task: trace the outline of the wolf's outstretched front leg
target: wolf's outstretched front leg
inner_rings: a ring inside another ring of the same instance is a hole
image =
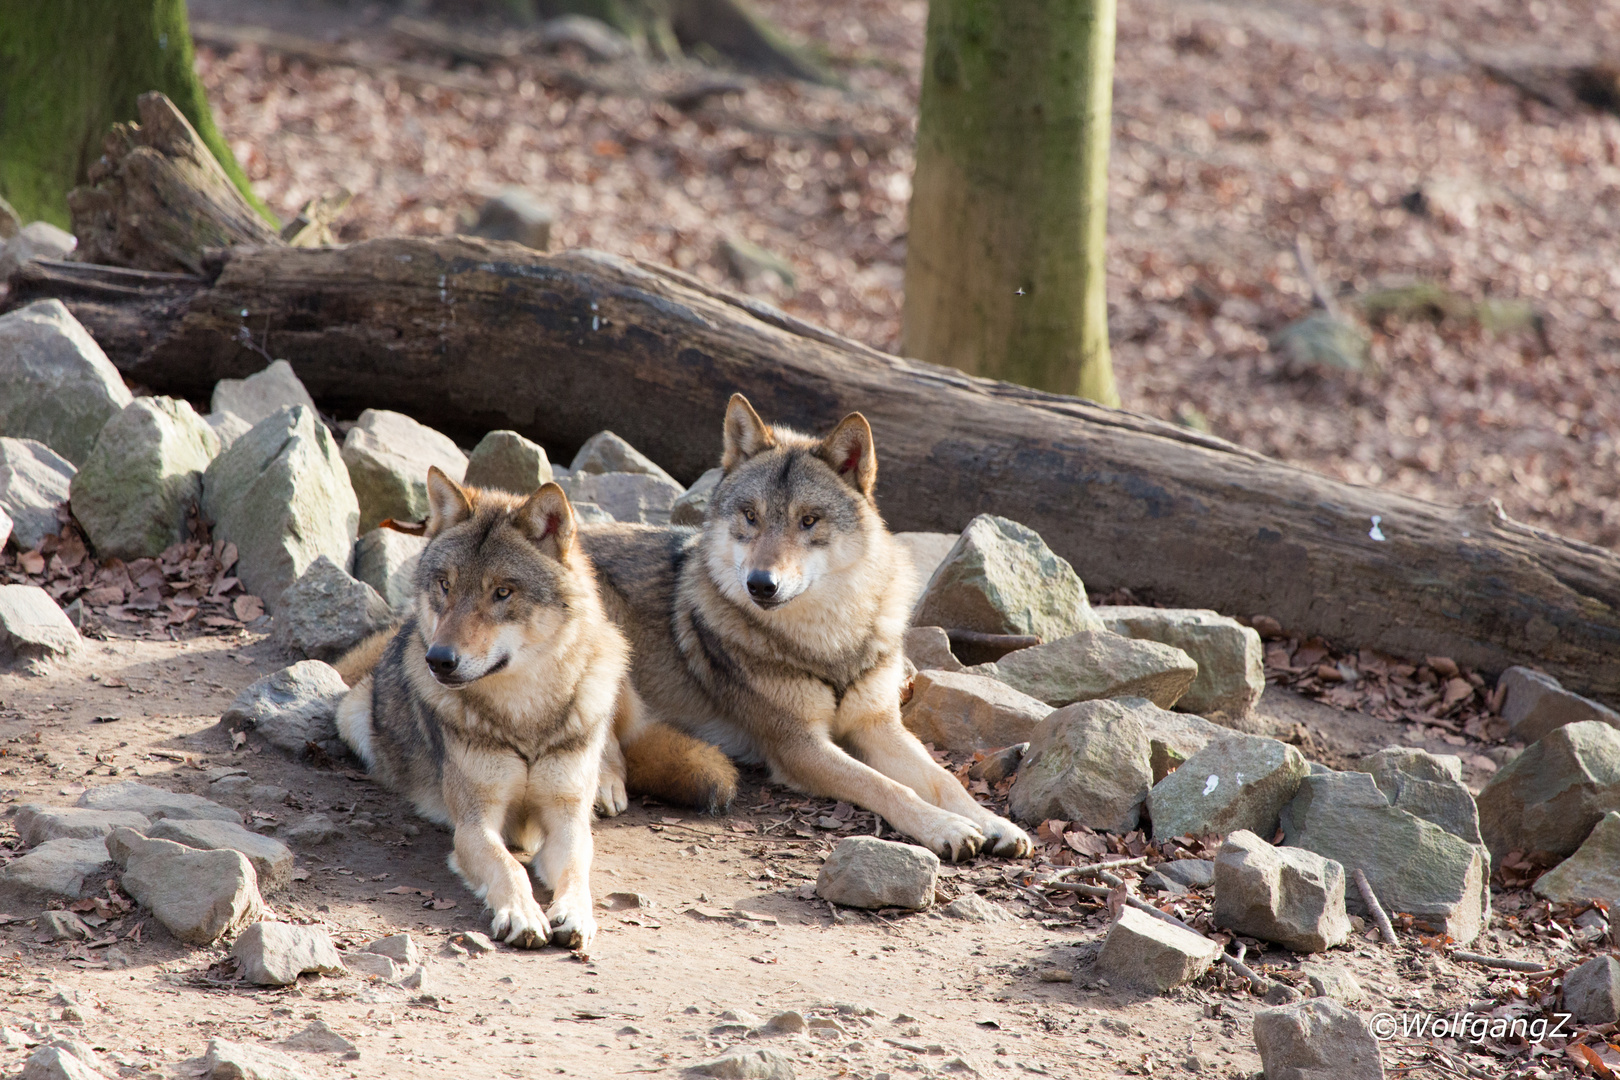
[[[546,912],[551,928],[550,940],[554,944],[588,953],[597,929],[592,910],[590,875],[593,852],[591,829],[591,805],[586,797],[572,798],[553,796],[537,809],[545,839],[531,866],[553,892],[553,901]]]
[[[449,865],[487,906],[492,916],[491,935],[519,947],[534,948],[546,945],[552,930],[534,895],[528,874],[507,849],[502,828],[506,802],[498,793],[478,784],[447,762],[444,789],[454,836]]]

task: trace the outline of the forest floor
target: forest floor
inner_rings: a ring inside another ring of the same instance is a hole
[[[1620,231],[1620,116],[1581,104],[1558,71],[1596,58],[1598,43],[1620,32],[1620,7],[1602,0],[1544,3],[1348,0],[1140,0],[1119,10],[1108,268],[1114,362],[1125,407],[1191,425],[1338,478],[1458,504],[1499,498],[1510,515],[1605,547],[1620,544],[1620,274],[1611,257]],[[794,286],[768,276],[753,284],[789,311],[885,350],[898,350],[912,149],[926,7],[924,0],[762,0],[760,8],[825,56],[846,88],[764,81],[681,108],[655,96],[598,95],[527,62],[456,68],[453,89],[379,72],[378,58],[450,65],[388,33],[384,6],[293,0],[191,0],[194,19],[259,24],[336,42],[364,61],[326,67],[258,48],[198,50],[216,116],[259,191],[282,216],[341,185],[357,193],[340,236],[452,233],[487,196],[510,184],[532,189],[557,209],[553,247],[592,246],[726,280],[723,239],[746,238],[787,260]],[[1300,242],[1312,253],[1322,282],[1372,333],[1371,366],[1359,372],[1291,367],[1267,342],[1311,308],[1311,292],[1294,252]],[[1614,72],[1600,66],[1588,73],[1612,105]]]

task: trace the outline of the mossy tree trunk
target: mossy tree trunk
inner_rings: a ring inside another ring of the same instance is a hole
[[[65,228],[70,224],[66,193],[86,180],[89,166],[101,155],[103,139],[115,122],[136,120],[138,96],[149,91],[161,91],[177,106],[241,192],[261,214],[267,211],[249,190],[247,179],[215,126],[203,89],[194,72],[194,55],[184,0],[20,0],[0,3],[0,195],[9,200],[25,220],[44,219]]]
[[[909,231],[902,335],[904,354],[989,377],[1117,406],[1107,336],[1105,286],[1106,199],[1116,9],[1114,0],[932,0],[928,21]]]

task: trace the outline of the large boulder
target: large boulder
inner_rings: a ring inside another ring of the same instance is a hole
[[[1535,894],[1556,902],[1603,900],[1613,909],[1620,906],[1620,812],[1609,812],[1601,819],[1574,854],[1537,879],[1533,887]]]
[[[642,474],[662,479],[679,486],[667,472],[625,440],[610,431],[602,431],[591,437],[581,446],[569,466],[571,475],[625,473]]]
[[[1224,738],[1231,734],[1231,729],[1220,726],[1194,714],[1157,709],[1152,712],[1145,711],[1140,714],[1148,735],[1150,764],[1153,770],[1153,784],[1158,782],[1211,742]]]
[[[75,900],[101,891],[113,867],[104,844],[100,839],[59,838],[46,841],[0,868],[0,906],[43,906],[60,899]]]
[[[1595,720],[1620,729],[1620,713],[1601,704],[1567,690],[1554,677],[1523,667],[1511,667],[1502,673],[1497,686],[1505,690],[1501,713],[1512,734],[1532,744],[1559,726]]]
[[[1511,851],[1571,855],[1606,813],[1620,809],[1620,730],[1600,721],[1590,720],[1556,727],[1495,774],[1481,791],[1477,799],[1481,832],[1493,856],[1499,859]]]
[[[233,849],[201,851],[168,840],[147,838],[129,829],[116,829],[105,838],[105,848],[123,868],[122,889],[142,904],[178,939],[192,945],[206,945],[263,917],[266,909],[258,889],[256,874],[247,857]]]
[[[723,469],[715,468],[706,471],[681,495],[675,499],[670,508],[670,523],[674,525],[701,527],[706,523],[708,505],[724,474]]]
[[[104,426],[95,447],[71,482],[71,509],[100,556],[130,560],[153,557],[185,538],[188,511],[201,502],[203,472],[222,449],[219,438],[187,402],[167,397],[145,397],[134,400]]]
[[[1128,906],[1121,909],[1117,919],[1109,929],[1097,962],[1098,969],[1114,978],[1145,989],[1164,992],[1201,977],[1221,955],[1222,947],[1209,938]]]
[[[499,430],[487,433],[472,451],[465,470],[464,483],[474,487],[495,489],[521,495],[529,495],[553,478],[553,471],[544,449],[515,431]]]
[[[1297,952],[1320,952],[1341,944],[1348,938],[1351,928],[1345,906],[1345,870],[1340,863],[1300,848],[1276,848],[1248,830],[1239,829],[1227,836],[1214,861],[1214,923],[1219,926],[1280,945]]]
[[[97,810],[136,812],[153,821],[165,818],[222,820],[242,824],[241,814],[204,797],[183,793],[178,793],[132,781],[120,781],[87,789],[77,799],[75,806]]]
[[[316,558],[296,581],[284,591],[275,619],[275,636],[283,646],[310,659],[335,660],[371,634],[390,625],[393,618],[391,606],[370,586],[354,578],[324,555]]]
[[[82,643],[78,631],[55,601],[43,589],[32,585],[0,585],[0,666],[46,661],[70,655]]]
[[[279,749],[295,755],[303,754],[310,743],[324,747],[337,745],[336,709],[349,689],[337,671],[322,661],[306,660],[256,680],[242,691],[222,716],[221,725],[227,730],[251,730]]]
[[[1266,1080],[1384,1080],[1378,1042],[1364,1021],[1331,998],[1318,997],[1288,1005],[1260,1010],[1254,1017],[1253,1032]]]
[[[12,537],[19,550],[36,550],[46,537],[57,534],[61,527],[56,509],[69,500],[72,480],[76,471],[73,464],[44,444],[35,440],[0,437],[0,505],[12,520]]]
[[[261,894],[276,891],[290,883],[294,867],[293,853],[285,844],[275,838],[252,832],[232,822],[218,820],[164,818],[146,830],[146,835],[156,839],[170,840],[198,850],[232,849],[244,855],[254,867]]]
[[[247,433],[254,426],[235,413],[224,412],[220,413],[208,413],[203,419],[219,439],[222,449],[229,447],[241,436]]]
[[[1306,776],[1280,817],[1287,845],[1303,848],[1339,862],[1349,873],[1362,868],[1376,896],[1388,911],[1409,913],[1436,931],[1447,933],[1461,945],[1475,939],[1489,917],[1489,854],[1485,848],[1449,832],[1443,826],[1393,805],[1369,773],[1330,772]],[[1369,914],[1356,888],[1346,892],[1346,908],[1353,914]]]
[[[915,677],[912,697],[902,709],[902,721],[920,739],[944,750],[981,750],[994,749],[1029,740],[1031,730],[1052,711],[1052,707],[994,680],[968,674],[926,669]]]
[[[203,476],[203,511],[215,525],[215,537],[237,544],[239,556],[237,575],[249,591],[260,596],[274,613],[284,592],[321,554],[346,567],[357,532],[359,509],[348,471],[329,432],[311,407],[283,409],[262,421],[214,459]]]
[[[882,840],[868,835],[843,838],[823,864],[816,881],[816,896],[842,906],[869,909],[892,907],[921,910],[932,905],[940,863],[936,854],[920,846]]]
[[[612,520],[626,523],[669,524],[672,505],[684,490],[679,484],[666,476],[643,473],[587,473],[557,479],[571,503],[595,505],[610,516]]]
[[[370,531],[361,536],[355,545],[353,574],[355,578],[371,587],[396,611],[404,611],[414,601],[415,593],[414,577],[421,553],[428,543],[424,537],[400,532],[396,530],[379,528]]]
[[[40,441],[77,466],[88,458],[103,425],[132,401],[132,395],[100,347],[59,300],[49,298],[0,315],[0,436]]]
[[[368,408],[360,417],[345,439],[341,453],[360,507],[360,530],[374,530],[385,518],[411,522],[425,520],[429,511],[427,480],[429,467],[436,466],[452,480],[460,482],[464,480],[469,461],[450,438],[400,413]]]
[[[1081,632],[1042,645],[1010,652],[995,662],[976,665],[968,671],[999,679],[1018,690],[1058,707],[1082,701],[1116,697],[1142,697],[1165,709],[1175,705],[1196,679],[1197,666],[1187,654],[1176,648],[1149,641],[1126,638],[1103,630]]]
[[[224,379],[217,382],[211,395],[210,414],[233,414],[251,427],[286,408],[303,406],[315,412],[315,403],[286,360],[275,360],[262,370],[244,379]]]
[[[1368,773],[1392,805],[1438,825],[1454,835],[1475,844],[1483,843],[1479,827],[1479,816],[1474,797],[1463,783],[1461,759],[1453,755],[1434,755],[1417,748],[1391,747],[1365,757],[1355,765],[1355,770]]]
[[[1234,733],[1206,745],[1177,769],[1155,784],[1146,801],[1156,840],[1183,835],[1225,834],[1241,828],[1269,838],[1275,833],[1281,809],[1294,797],[1301,780],[1310,772],[1309,764],[1298,749],[1274,739]]]
[[[1091,610],[1084,586],[1071,565],[1051,551],[1035,531],[1009,519],[981,514],[970,522],[927,583],[913,613],[911,623],[1000,634],[1037,635],[1049,643],[1085,631],[1102,629],[1101,622]]]
[[[1211,610],[1191,609],[1165,609],[1135,606],[1104,606],[1093,609],[1107,630],[1130,638],[1154,641],[1183,650],[1197,665],[1197,675],[1192,685],[1176,703],[1178,709],[1206,716],[1238,719],[1250,713],[1264,692],[1263,646],[1258,632]]]
[[[1126,698],[1074,704],[1053,712],[1036,725],[1010,791],[1009,806],[1013,817],[1030,824],[1053,818],[1076,822],[1094,829],[1123,833],[1137,827],[1143,802],[1151,786],[1147,738],[1141,717],[1158,708],[1146,700]]]

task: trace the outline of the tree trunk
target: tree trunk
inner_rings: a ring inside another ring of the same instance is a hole
[[[233,249],[207,279],[113,271],[69,263],[30,263],[12,278],[11,306],[49,295],[61,296],[130,378],[157,391],[206,401],[216,379],[249,375],[263,366],[265,353],[289,359],[318,402],[340,416],[371,407],[401,410],[470,444],[490,429],[511,428],[566,454],[604,427],[617,431],[686,483],[717,463],[726,397],[741,390],[769,420],[823,431],[857,408],[874,424],[879,460],[878,501],[892,528],[958,531],[978,512],[1005,515],[1036,529],[1095,588],[1129,587],[1158,602],[1277,617],[1288,630],[1410,657],[1444,655],[1494,673],[1511,664],[1535,664],[1583,692],[1620,703],[1620,555],[1510,521],[1487,506],[1459,509],[1330,480],[1174,425],[882,354],[680,273],[585,250],[547,256],[515,245],[459,238],[374,240],[339,249]]]
[[[175,103],[254,210],[268,216],[213,122],[208,103],[193,68],[194,58],[184,0],[22,0],[0,4],[0,195],[12,202],[25,220],[44,219],[65,228],[69,225],[68,192],[87,179],[89,166],[101,155],[103,138],[115,122],[137,119],[137,98],[148,91],[161,91]]]
[[[932,0],[929,11],[907,253],[902,336],[904,354],[986,376],[1117,406],[1106,328],[1105,235],[1116,0]]]

